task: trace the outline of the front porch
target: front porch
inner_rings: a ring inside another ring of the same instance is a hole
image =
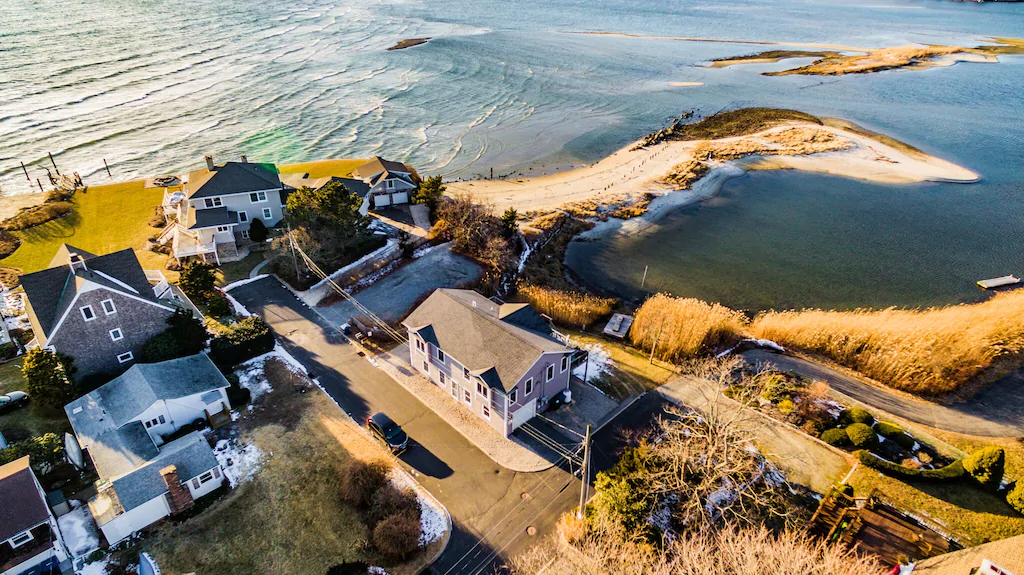
[[[213,263],[218,266],[224,263],[238,261],[248,255],[248,249],[240,248],[234,240],[217,242],[216,237],[207,242],[202,241],[199,237],[179,224],[176,224],[158,238],[158,242],[163,243],[170,242],[173,256],[181,263],[189,258],[198,258],[207,263]]]

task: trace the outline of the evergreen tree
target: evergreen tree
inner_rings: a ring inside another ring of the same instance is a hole
[[[26,379],[28,392],[33,399],[47,405],[57,408],[61,408],[66,404],[75,399],[77,395],[75,386],[71,379],[76,369],[73,365],[73,358],[65,355],[39,348],[34,348],[25,354],[22,370],[23,375]]]

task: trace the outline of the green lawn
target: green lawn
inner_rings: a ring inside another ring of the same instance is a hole
[[[23,243],[13,254],[1,261],[4,267],[18,268],[25,274],[46,268],[60,244],[67,243],[97,254],[104,254],[129,247],[135,249],[145,269],[162,269],[167,256],[143,250],[147,239],[158,234],[159,230],[149,226],[155,207],[162,202],[163,188],[145,189],[143,179],[116,184],[93,186],[77,193],[73,199],[74,209],[68,216],[14,234],[22,238]]]
[[[217,286],[224,286],[235,281],[248,278],[251,271],[258,264],[263,261],[264,257],[269,252],[255,252],[236,262],[223,263],[215,273]]]
[[[50,432],[60,434],[70,430],[70,425],[63,410],[51,408],[31,401],[27,407],[20,408],[0,416],[0,429],[9,440],[16,440],[21,435],[39,436]],[[25,391],[25,382],[21,372],[21,360],[17,359],[4,364],[0,364],[0,393],[5,393],[16,390]]]
[[[280,165],[278,166],[279,172],[283,174],[308,173],[310,178],[317,178],[331,176],[345,177],[350,176],[352,171],[362,165],[368,162],[368,159],[336,159],[332,160],[328,160]]]

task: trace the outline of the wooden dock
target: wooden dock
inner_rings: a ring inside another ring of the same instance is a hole
[[[977,282],[977,285],[983,289],[994,289],[1019,284],[1022,280],[1012,275],[1005,276],[989,279],[981,280]]]

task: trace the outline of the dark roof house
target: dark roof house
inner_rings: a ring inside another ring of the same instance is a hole
[[[400,162],[386,160],[379,156],[376,156],[368,162],[358,167],[352,171],[352,176],[365,180],[372,178],[384,172],[396,172],[407,175],[413,171],[406,165]]]
[[[45,495],[30,466],[30,458],[26,456],[0,467],[0,574],[62,572],[63,562],[69,567],[68,554],[57,523],[47,504]]]
[[[272,164],[266,164],[230,161],[218,166],[209,162],[207,169],[194,171],[189,174],[186,190],[189,199],[194,199],[253,192],[259,190],[284,189],[288,187],[281,180],[276,167]]]

